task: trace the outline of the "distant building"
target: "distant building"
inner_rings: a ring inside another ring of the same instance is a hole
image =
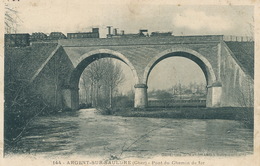
[[[87,32],[71,33],[67,33],[67,38],[69,39],[73,39],[88,38],[99,38],[99,28],[92,28],[92,32]]]
[[[49,36],[48,37],[49,40],[53,40],[66,39],[67,37],[61,32],[51,32]]]
[[[48,37],[45,33],[39,32],[34,32],[36,33],[32,33],[31,37],[30,35],[30,40],[31,42],[42,41],[46,40]]]
[[[5,34],[5,47],[22,47],[29,46],[30,44],[30,35],[27,33],[23,33],[25,34]]]

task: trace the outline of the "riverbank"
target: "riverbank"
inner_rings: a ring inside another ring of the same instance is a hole
[[[233,120],[237,120],[242,122],[246,125],[251,128],[253,128],[254,114],[254,109],[252,108],[231,107],[217,108],[188,108],[182,107],[184,108],[146,108],[142,109],[130,108],[119,108],[112,110],[110,114],[112,114],[116,116],[129,117],[140,117],[161,118],[186,119],[218,119]]]

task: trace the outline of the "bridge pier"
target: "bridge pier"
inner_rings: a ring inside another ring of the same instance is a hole
[[[76,110],[79,109],[79,88],[78,87],[76,88],[72,88],[71,91],[71,108],[72,110]]]
[[[79,107],[79,88],[67,88],[69,89],[64,89],[63,92],[63,96],[65,107],[70,108],[73,110],[77,110]]]
[[[146,108],[148,104],[147,92],[147,88],[148,88],[146,84],[137,84],[133,87],[135,87],[135,96],[134,107],[137,108]]]
[[[218,83],[214,83],[211,85],[207,86],[208,90],[207,88],[207,96],[206,107],[221,107],[221,101],[222,87],[221,83],[217,82]]]

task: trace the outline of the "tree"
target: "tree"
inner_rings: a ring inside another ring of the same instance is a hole
[[[83,71],[86,73],[82,76],[88,77],[90,79],[91,85],[91,97],[92,101],[91,101],[93,106],[97,106],[100,104],[98,103],[99,97],[99,89],[100,89],[102,85],[101,84],[101,80],[104,76],[106,72],[106,67],[104,62],[102,61],[104,60],[97,60],[88,66],[87,70]]]
[[[83,76],[80,79],[80,88],[83,88],[84,90],[80,92],[83,94],[79,94],[82,96],[81,102],[88,104],[90,104],[92,102],[91,95],[91,88],[92,88],[91,84],[89,84],[90,81],[89,76],[88,78],[85,74],[87,73],[82,73]]]
[[[121,67],[116,63],[115,63],[110,59],[108,59],[106,63],[107,65],[107,72],[104,77],[103,82],[104,80],[104,84],[109,90],[109,107],[111,108],[113,104],[112,103],[113,98],[113,94],[118,86],[119,85],[124,81],[124,77]]]
[[[172,98],[172,94],[165,90],[158,90],[156,93],[157,98],[161,100],[165,100],[170,99]]]
[[[177,86],[179,94],[178,92],[179,96],[179,98],[182,99],[183,89],[184,89],[182,84],[180,82],[180,80]]]
[[[86,94],[88,90],[90,94],[90,99],[93,106],[97,107],[102,105],[109,105],[110,109],[113,105],[113,98],[118,87],[124,80],[124,77],[123,72],[120,65],[112,60],[111,58],[107,58],[105,59],[100,59],[90,64],[84,71],[82,75],[84,82],[85,92]],[[99,102],[102,98],[104,102],[100,103]],[[108,101],[106,100],[109,99]]]
[[[6,4],[5,5],[5,32],[8,33],[16,33],[17,29],[18,22],[21,21],[21,20],[18,15],[18,12],[17,11]]]

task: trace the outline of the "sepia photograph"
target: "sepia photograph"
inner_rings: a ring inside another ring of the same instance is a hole
[[[173,1],[123,1],[37,0],[6,0],[2,3],[3,13],[3,59],[2,120],[2,157],[1,161],[4,165],[80,165],[87,166],[101,165],[108,166],[137,165],[141,166],[178,165],[184,166],[191,165],[256,165],[260,164],[256,157],[260,150],[257,125],[259,128],[259,100],[257,103],[257,58],[257,44],[259,29],[256,12],[259,14],[259,1],[251,1],[235,3],[225,1],[217,3],[192,3]]]

